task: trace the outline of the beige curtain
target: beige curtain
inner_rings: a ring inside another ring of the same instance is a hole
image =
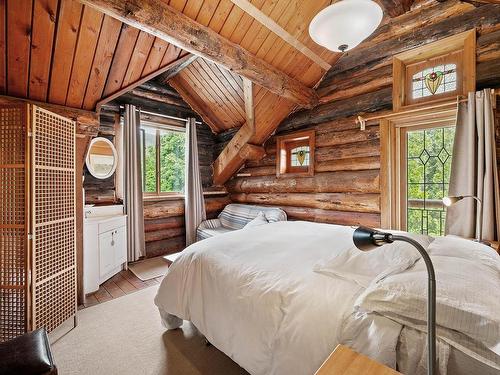
[[[138,260],[140,257],[145,255],[145,240],[143,206],[142,177],[141,172],[140,149],[140,125],[139,114],[135,106],[131,105],[125,105],[124,132],[124,158],[125,182],[124,186],[125,194],[125,208],[127,216],[127,226],[128,260],[129,262]]]
[[[447,209],[446,233],[453,234],[468,238],[474,238],[479,237],[479,224],[482,220],[482,239],[497,240],[500,230],[500,197],[496,155],[494,121],[491,90],[487,89],[476,93],[469,93],[467,102],[460,103],[457,114],[457,121],[449,190],[449,195],[453,196],[464,195],[473,195],[481,199],[483,204],[483,210],[482,217],[478,217],[479,213],[474,199],[463,199]]]
[[[198,150],[196,126],[196,122],[194,118],[189,118],[186,128],[186,136],[185,187],[185,213],[186,235],[186,245],[188,246],[196,241],[196,231],[201,222],[206,219],[205,207],[198,157]]]

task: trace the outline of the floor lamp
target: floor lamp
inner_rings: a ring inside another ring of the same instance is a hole
[[[353,241],[356,247],[362,251],[369,251],[385,244],[392,243],[395,241],[401,241],[406,242],[412,245],[418,250],[426,265],[428,277],[427,324],[428,356],[428,375],[435,375],[436,353],[435,325],[436,313],[436,285],[434,267],[428,254],[422,246],[416,241],[411,238],[401,235],[394,235],[390,233],[378,231],[374,229],[361,226],[353,232]]]
[[[471,195],[465,195],[461,196],[448,196],[443,198],[442,200],[444,205],[448,207],[465,198],[473,198],[477,203],[479,223],[477,239],[474,241],[478,242],[483,243],[482,238],[482,224],[483,220],[482,215],[483,210],[482,209],[482,200],[479,198],[475,196]],[[485,244],[489,245],[490,244],[486,242]]]

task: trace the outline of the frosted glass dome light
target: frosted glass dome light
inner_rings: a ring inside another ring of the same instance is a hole
[[[383,17],[383,12],[380,6],[372,0],[342,0],[331,5],[324,9],[316,15],[309,25],[309,33],[312,39],[320,45],[332,51],[341,52],[347,51],[355,47],[375,31],[379,25]]]

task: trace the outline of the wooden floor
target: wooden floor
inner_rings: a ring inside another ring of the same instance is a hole
[[[111,300],[134,292],[160,283],[163,277],[159,277],[146,281],[142,281],[129,270],[123,270],[105,282],[100,286],[99,290],[92,294],[85,297],[85,301],[84,304],[79,306],[79,309],[85,308]]]

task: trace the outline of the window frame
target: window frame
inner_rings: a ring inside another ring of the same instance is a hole
[[[315,130],[308,130],[276,137],[276,173],[277,177],[309,176],[314,176],[315,152]],[[291,151],[296,147],[309,146],[309,166],[291,166]]]
[[[416,114],[409,114],[382,119],[380,123],[381,158],[380,179],[381,227],[388,229],[407,230],[407,202],[406,147],[407,133],[411,131],[444,127],[456,127],[456,103],[449,106],[439,110],[429,110]]]
[[[155,198],[178,197],[184,197],[184,192],[177,192],[173,191],[169,192],[161,192],[161,168],[160,163],[161,159],[160,146],[161,148],[160,135],[161,130],[175,132],[186,133],[186,128],[182,126],[169,125],[165,125],[149,122],[141,122],[140,127],[140,133],[145,134],[143,127],[145,127],[156,130],[155,138],[156,154],[156,192],[144,192],[145,159],[142,160],[141,166],[143,189],[143,198],[149,198],[147,199]],[[143,134],[142,138],[141,151],[141,156],[144,152],[145,148],[145,137]]]
[[[469,92],[474,92],[476,85],[476,28],[454,35],[420,47],[403,52],[393,57],[393,111],[399,111],[418,107],[430,102],[437,103],[448,100],[454,96],[465,96]],[[414,99],[410,96],[411,91],[412,75],[421,69],[415,70],[414,66],[433,66],[440,65],[439,60],[456,64],[457,66],[457,89],[451,92],[433,95],[422,98]]]

